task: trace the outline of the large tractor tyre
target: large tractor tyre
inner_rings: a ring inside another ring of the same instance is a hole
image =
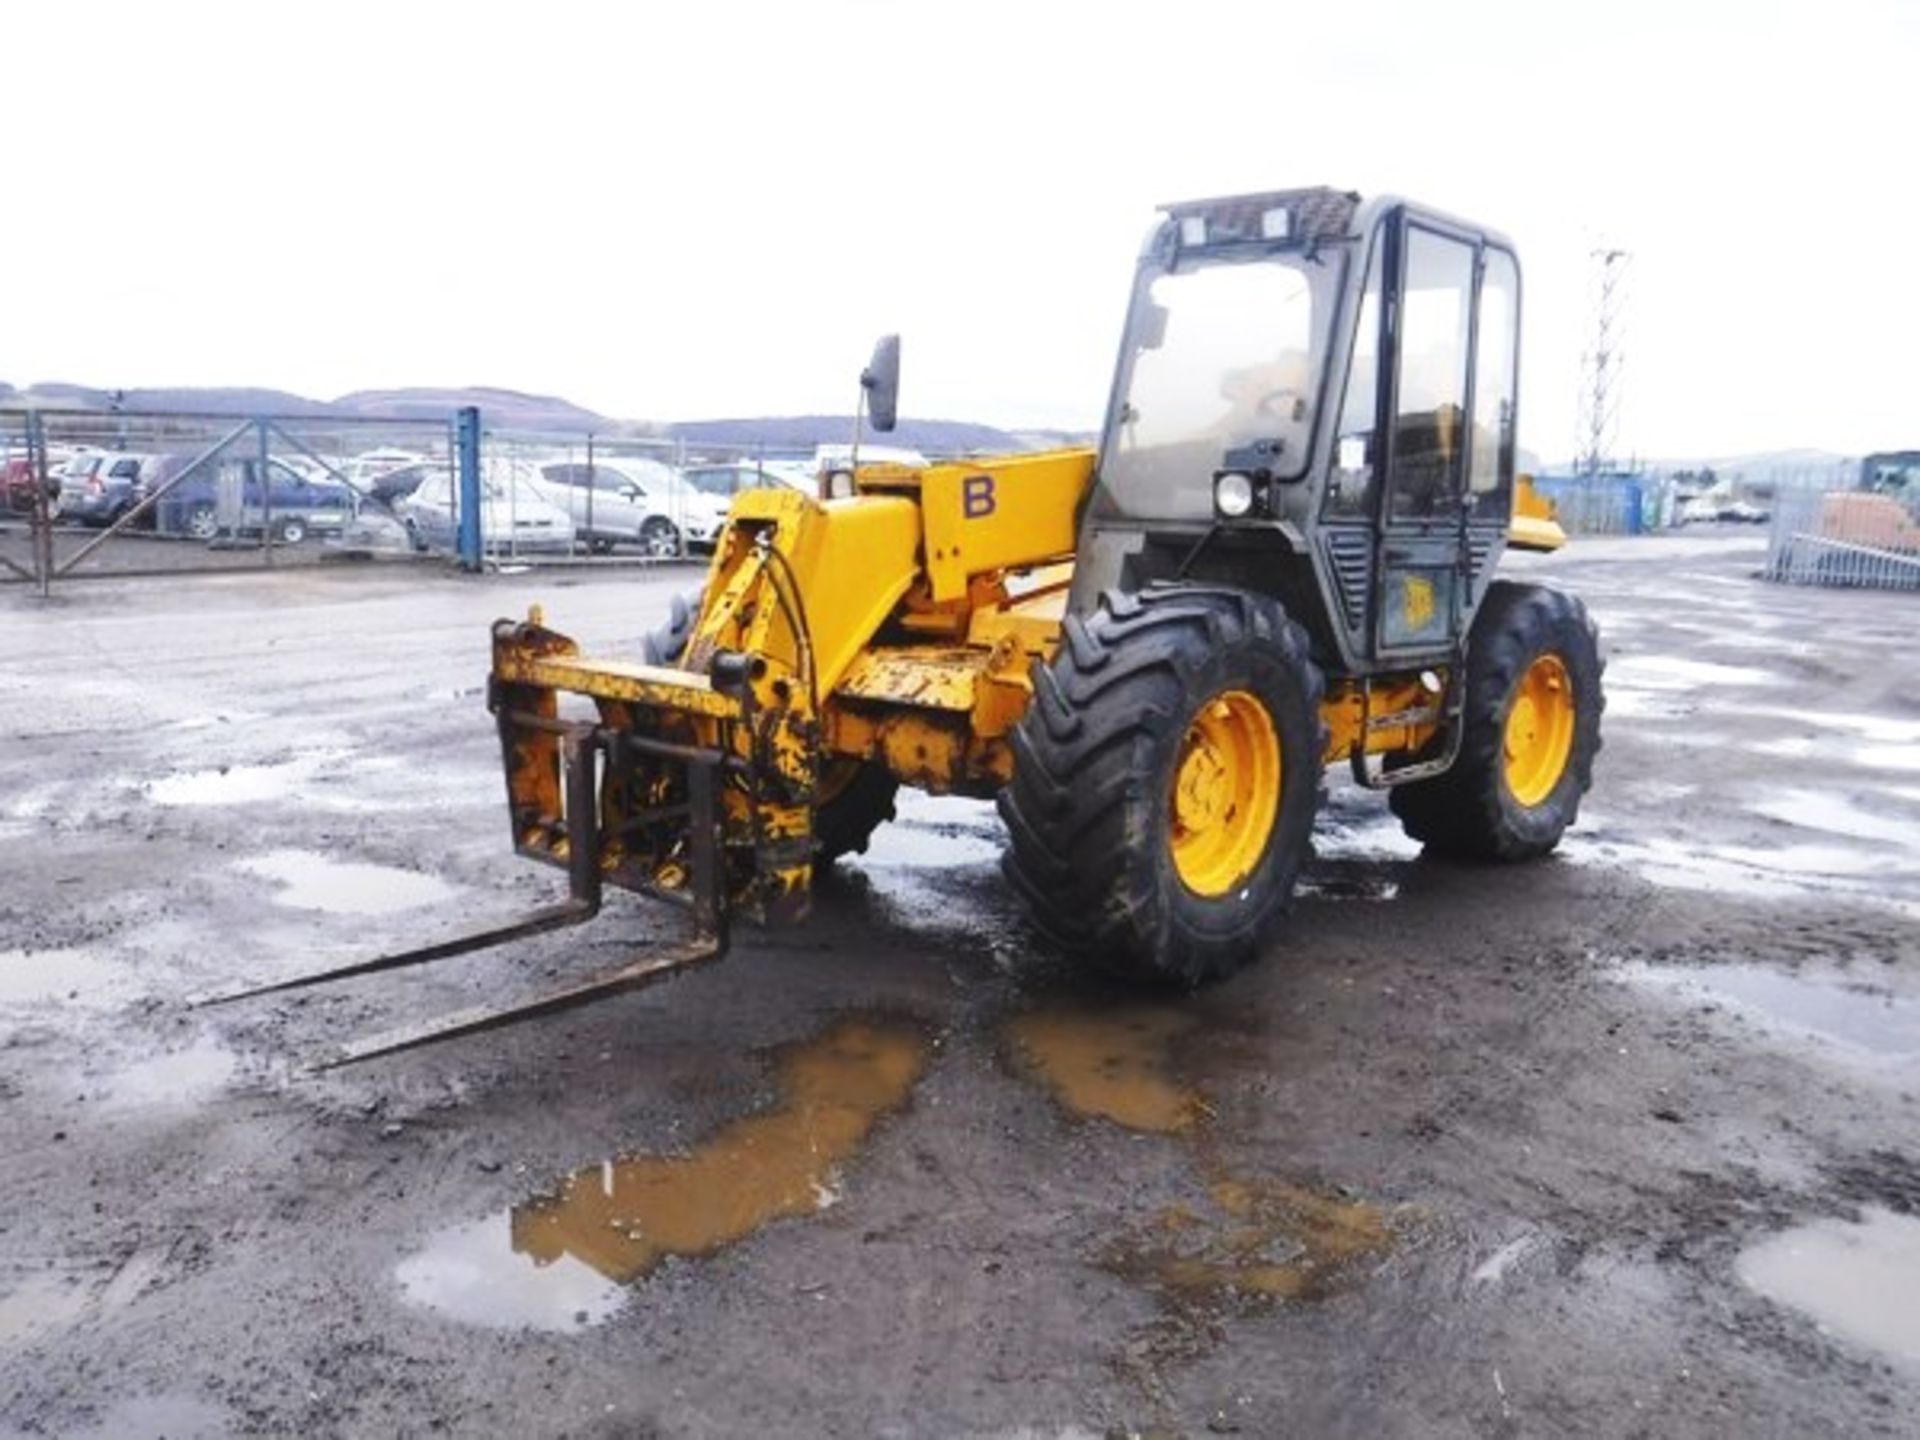
[[[1591,787],[1593,761],[1601,746],[1602,670],[1596,628],[1578,599],[1544,586],[1496,580],[1490,587],[1468,635],[1462,740],[1454,764],[1440,776],[1395,787],[1388,798],[1406,833],[1438,856],[1513,863],[1549,853],[1576,816],[1581,798]]]
[[[816,870],[847,854],[865,854],[871,835],[879,826],[895,818],[896,777],[882,765],[844,758],[829,762],[820,780],[814,819]]]
[[[1108,592],[1090,617],[1068,617],[1056,657],[1034,669],[1034,698],[1013,733],[1014,774],[998,802],[1011,838],[1002,869],[1045,933],[1072,952],[1128,977],[1189,986],[1227,974],[1252,959],[1291,901],[1319,802],[1325,734],[1320,718],[1323,678],[1309,657],[1307,635],[1273,600],[1229,588],[1155,585],[1135,594]]]
[[[825,866],[846,853],[865,853],[872,832],[881,824],[894,818],[897,781],[883,766],[843,758],[830,763],[821,778],[815,816],[816,866]],[[642,637],[642,660],[649,665],[676,666],[680,661],[703,602],[703,590],[693,590],[671,598],[667,623]]]

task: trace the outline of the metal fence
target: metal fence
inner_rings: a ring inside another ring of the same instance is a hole
[[[0,578],[49,587],[56,579],[314,563],[330,556],[404,552],[404,532],[377,489],[380,478],[406,466],[448,466],[457,448],[452,421],[405,421],[277,416],[0,409]]]
[[[1788,583],[1920,591],[1920,520],[1893,496],[1853,491],[1782,491],[1775,496],[1765,574],[1771,580]]]
[[[47,587],[64,578],[302,564],[333,558],[455,558],[463,565],[658,563],[701,551],[712,543],[735,493],[760,485],[813,486],[809,466],[754,444],[484,429],[475,410],[425,420],[0,409],[0,579]]]
[[[1597,535],[1640,535],[1669,522],[1669,488],[1652,477],[1635,474],[1602,474],[1573,476],[1542,475],[1534,477],[1535,490],[1554,503],[1558,522],[1570,533]]]

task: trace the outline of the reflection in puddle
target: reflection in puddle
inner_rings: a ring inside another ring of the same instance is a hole
[[[1911,850],[1920,850],[1920,822],[1874,813],[1837,794],[1795,790],[1771,797],[1749,806],[1755,813],[1796,827],[1872,841],[1886,842]],[[1887,862],[1883,853],[1879,858],[1882,865]]]
[[[1854,849],[1839,845],[1799,845],[1771,848],[1748,846],[1710,847],[1661,836],[1630,839],[1601,827],[1592,832],[1571,831],[1562,841],[1560,853],[1570,861],[1624,866],[1658,887],[1737,894],[1769,899],[1788,899],[1814,895],[1847,894],[1869,904],[1906,908],[1906,903],[1888,882],[1906,878],[1890,871],[1883,847]],[[1599,817],[1587,816],[1590,825]]]
[[[1609,694],[1615,685],[1635,690],[1681,690],[1697,685],[1721,684],[1755,686],[1769,686],[1781,683],[1781,677],[1764,669],[1658,655],[1616,657],[1610,660],[1608,668]]]
[[[905,1105],[927,1062],[928,1041],[916,1027],[900,1022],[850,1020],[780,1055],[777,1067],[782,1099],[776,1109],[732,1122],[683,1157],[636,1156],[593,1164],[572,1174],[556,1193],[516,1206],[510,1215],[446,1230],[396,1272],[409,1298],[463,1320],[492,1326],[570,1329],[603,1320],[619,1307],[622,1285],[641,1279],[667,1256],[703,1257],[779,1219],[811,1215],[835,1201],[839,1165],[853,1156],[881,1118]]]
[[[26,1005],[53,1002],[97,1002],[110,996],[124,979],[122,972],[86,950],[69,949],[34,951],[16,950],[0,951],[0,1004]]]
[[[403,1261],[394,1271],[405,1297],[466,1324],[495,1329],[570,1332],[603,1322],[619,1310],[629,1291],[569,1254],[535,1265],[514,1253],[512,1214],[502,1214],[439,1231],[425,1250]]]
[[[1105,1012],[1037,1011],[1018,1016],[1008,1028],[1021,1057],[1067,1108],[1081,1115],[1108,1119],[1134,1130],[1168,1134],[1191,1129],[1204,1111],[1198,1090],[1173,1080],[1167,1071],[1173,1041],[1193,1028],[1193,1017],[1172,1009],[1139,1007]]]
[[[1359,861],[1408,860],[1420,858],[1423,850],[1421,843],[1406,835],[1397,818],[1389,814],[1342,814],[1327,812],[1317,820],[1313,836],[1314,855],[1322,858]]]
[[[286,798],[330,756],[315,756],[271,765],[237,765],[170,775],[148,783],[148,796],[157,804],[173,806],[209,806],[250,803]]]
[[[1757,1022],[1814,1037],[1863,1059],[1909,1071],[1920,1067],[1920,1010],[1910,1000],[1838,976],[1788,972],[1757,965],[1726,964],[1695,967],[1637,967],[1626,973],[1638,983],[1677,993],[1688,999],[1726,1003]]]
[[[282,905],[337,914],[373,916],[388,914],[446,900],[456,894],[455,887],[434,877],[393,867],[336,861],[318,853],[288,849],[236,862],[239,869],[276,882],[282,887],[273,898]]]
[[[1910,1367],[1920,1368],[1920,1308],[1912,1299],[1920,1290],[1920,1219],[1869,1206],[1858,1223],[1826,1219],[1762,1240],[1741,1253],[1736,1268],[1742,1281],[1763,1296],[1806,1312],[1825,1331],[1877,1350]]]
[[[1388,1250],[1394,1238],[1386,1214],[1379,1206],[1333,1197],[1287,1181],[1225,1178],[1212,1182],[1203,1208],[1178,1205],[1162,1208],[1143,1225],[1109,1245],[1100,1258],[1103,1266],[1186,1304],[1218,1304],[1239,1300],[1300,1300],[1324,1297],[1349,1266]]]

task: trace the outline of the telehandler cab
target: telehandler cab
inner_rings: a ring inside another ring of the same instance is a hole
[[[1168,205],[1141,250],[1099,447],[857,471],[853,497],[820,500],[779,488],[737,497],[701,590],[635,658],[591,658],[541,618],[495,624],[489,703],[501,736],[514,847],[569,871],[571,900],[515,925],[289,982],[296,985],[436,958],[591,917],[607,884],[677,902],[693,912],[696,940],[539,1001],[432,1022],[346,1050],[334,1064],[559,1008],[720,956],[733,915],[775,925],[805,916],[815,869],[863,848],[901,786],[996,799],[1009,836],[1003,869],[1044,933],[1093,964],[1185,986],[1225,974],[1256,956],[1291,901],[1329,764],[1346,763],[1433,853],[1521,861],[1552,850],[1589,787],[1603,701],[1596,631],[1579,601],[1548,587],[1493,578],[1505,546],[1551,550],[1565,538],[1515,470],[1520,280],[1514,249],[1498,233],[1398,199],[1310,188]],[[888,337],[861,383],[875,429],[893,426],[899,345]]]

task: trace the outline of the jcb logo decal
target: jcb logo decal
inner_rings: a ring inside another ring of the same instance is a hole
[[[967,477],[963,483],[963,516],[968,519],[983,518],[994,513],[996,506],[994,477],[988,474]]]
[[[1433,621],[1435,613],[1435,590],[1431,581],[1418,577],[1407,577],[1403,582],[1403,616],[1408,631],[1419,631],[1424,629]]]

